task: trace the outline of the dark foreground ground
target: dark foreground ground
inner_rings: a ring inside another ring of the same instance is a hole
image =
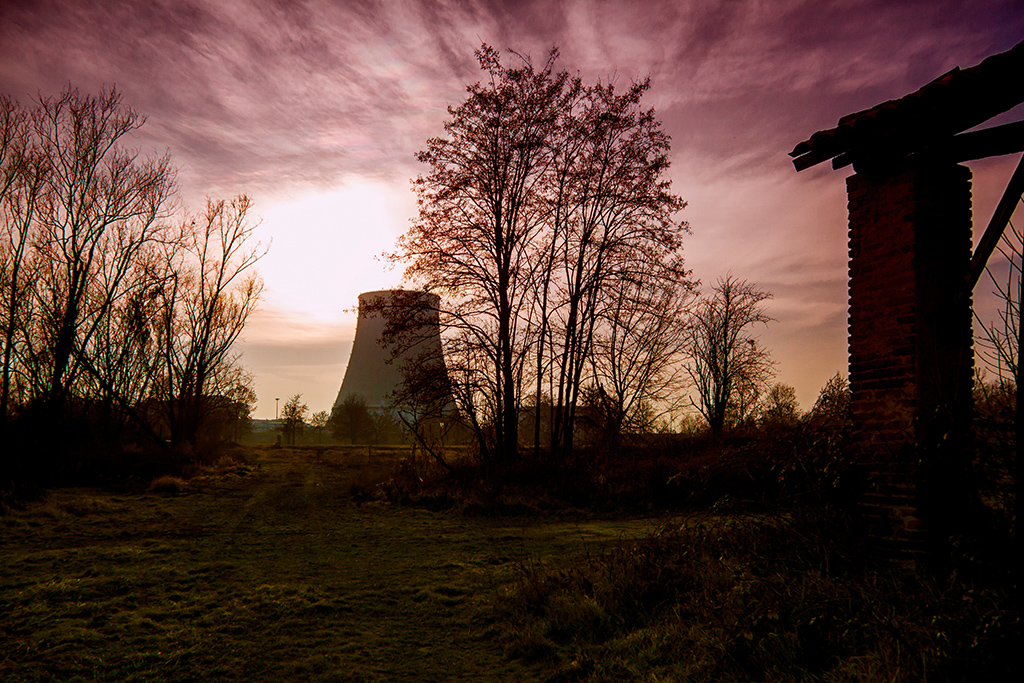
[[[365,454],[270,449],[257,451],[250,468],[233,467],[195,479],[179,494],[121,494],[79,489],[53,490],[46,499],[0,516],[0,681],[543,681],[545,666],[509,658],[495,617],[494,598],[527,562],[596,551],[626,537],[650,533],[657,524],[653,520],[569,521],[520,518],[488,519],[379,503],[358,504],[349,492],[361,490],[386,464]]]

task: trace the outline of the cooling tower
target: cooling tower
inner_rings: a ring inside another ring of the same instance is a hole
[[[334,405],[341,405],[348,396],[358,396],[365,400],[367,407],[373,409],[389,408],[392,404],[395,391],[401,388],[404,378],[403,370],[411,365],[418,368],[431,367],[432,385],[442,388],[450,398],[445,366],[441,361],[442,357],[438,318],[439,297],[433,294],[406,290],[384,290],[360,294],[358,319],[352,351],[342,384]],[[402,330],[397,340],[387,345],[382,341],[387,319],[398,322]]]

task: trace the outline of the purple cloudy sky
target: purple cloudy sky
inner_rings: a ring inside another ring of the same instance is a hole
[[[681,216],[693,227],[685,249],[688,264],[706,287],[729,271],[775,292],[770,312],[777,321],[761,336],[778,362],[779,380],[794,385],[806,408],[832,373],[846,370],[845,174],[822,165],[797,175],[786,153],[816,130],[832,127],[840,116],[906,94],[955,66],[967,67],[1024,39],[1024,8],[1019,0],[942,1],[835,0],[515,1],[219,0],[215,2],[84,0],[0,1],[0,90],[24,102],[59,92],[68,82],[88,93],[115,84],[127,102],[149,118],[132,143],[146,153],[172,152],[184,204],[197,209],[205,198],[247,192],[255,198],[262,240],[273,244],[260,269],[267,283],[266,302],[246,334],[243,362],[257,374],[258,417],[273,417],[275,399],[301,392],[312,410],[329,409],[341,381],[351,342],[357,293],[400,284],[401,274],[374,260],[406,227],[416,208],[408,181],[421,171],[414,157],[427,138],[441,133],[447,106],[462,101],[466,85],[480,77],[472,52],[483,42],[542,59],[551,45],[560,47],[560,67],[621,84],[650,75],[653,85],[645,103],[655,108],[672,140],[672,175],[675,191],[690,203]],[[1005,157],[974,164],[976,222],[984,226],[1017,160]],[[1001,118],[1024,119],[1021,107]]]

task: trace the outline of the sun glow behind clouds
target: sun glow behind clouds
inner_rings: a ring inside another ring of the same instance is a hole
[[[271,247],[257,267],[266,284],[262,306],[249,321],[241,347],[243,364],[265,368],[257,375],[258,417],[273,417],[273,396],[287,397],[300,392],[312,410],[329,409],[342,378],[354,333],[359,293],[398,286],[401,281],[401,269],[390,269],[380,255],[394,249],[395,239],[407,229],[409,220],[415,213],[415,199],[406,182],[387,183],[361,180],[330,191],[317,191],[271,199],[255,208],[262,222],[256,232],[261,242]]]
[[[395,240],[406,228],[415,208],[414,198],[405,183],[401,187],[373,182],[357,182],[333,191],[312,193],[273,201],[260,212],[264,220],[259,231],[264,242],[272,240],[270,251],[260,264],[260,270],[267,284],[265,299],[268,306],[289,311],[306,319],[337,322],[347,315],[346,310],[356,306],[359,292],[399,285],[401,271],[389,268],[380,255],[393,249]]]

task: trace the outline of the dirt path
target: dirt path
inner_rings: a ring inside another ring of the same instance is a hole
[[[0,681],[85,680],[448,681],[536,681],[542,673],[505,657],[491,607],[495,591],[510,579],[522,558],[562,555],[651,529],[649,521],[549,522],[516,519],[484,520],[383,504],[357,505],[347,494],[362,465],[359,458],[266,450],[254,475],[202,481],[200,491],[178,496],[120,496],[77,490],[55,491],[45,503],[0,518]]]

